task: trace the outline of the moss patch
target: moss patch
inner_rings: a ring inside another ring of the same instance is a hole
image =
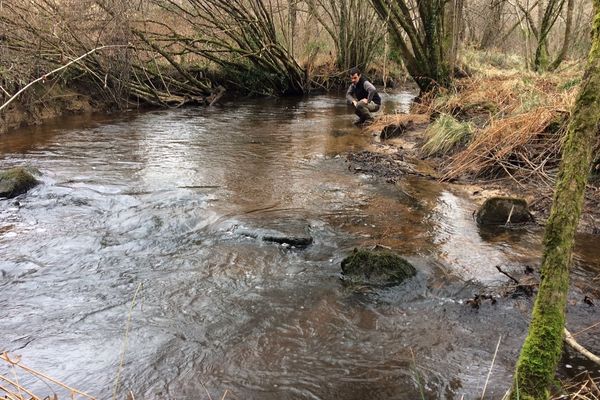
[[[12,198],[26,192],[39,183],[35,178],[26,168],[20,167],[16,167],[8,170],[0,171],[0,197]]]
[[[392,285],[400,283],[416,274],[416,270],[413,265],[403,258],[389,251],[374,251],[362,249],[355,249],[352,254],[344,259],[341,263],[342,272],[344,276],[345,280],[355,283],[378,285]]]

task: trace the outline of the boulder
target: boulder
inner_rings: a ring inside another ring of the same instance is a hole
[[[24,193],[39,183],[28,169],[21,167],[17,167],[6,170],[0,171],[0,197],[12,198]]]
[[[401,136],[407,131],[414,128],[414,123],[410,120],[404,123],[394,124],[387,125],[383,128],[380,135],[381,140],[385,140]]]
[[[527,203],[524,199],[507,197],[493,197],[486,200],[482,206],[478,210],[476,216],[477,223],[481,225],[499,225],[523,223],[532,221],[532,217],[528,209]]]
[[[394,285],[402,283],[405,280],[412,277],[416,274],[416,270],[413,265],[403,258],[390,251],[384,250],[377,250],[355,249],[351,255],[342,260],[341,265],[344,280],[354,283],[368,284],[373,285]]]

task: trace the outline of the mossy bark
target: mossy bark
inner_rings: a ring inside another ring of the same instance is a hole
[[[566,302],[569,283],[569,268],[576,229],[581,213],[584,195],[592,160],[592,150],[600,125],[600,34],[600,0],[594,0],[595,18],[592,30],[592,45],[585,73],[569,126],[551,212],[544,236],[544,253],[542,261],[542,278],[538,294],[535,302],[529,331],[517,363],[513,386],[510,399],[547,399],[549,395],[549,387],[554,378],[555,372],[562,352]]]

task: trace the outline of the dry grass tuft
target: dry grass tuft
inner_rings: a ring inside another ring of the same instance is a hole
[[[553,184],[553,174],[558,166],[568,114],[574,103],[581,72],[574,67],[559,73],[541,75],[523,70],[501,70],[490,66],[478,70],[477,74],[468,78],[457,80],[454,87],[433,97],[425,97],[414,109],[422,113],[452,115],[457,121],[470,121],[474,127],[471,141],[463,151],[454,155],[445,165],[443,179],[454,179],[467,176],[472,178],[491,179],[511,177],[520,183],[527,181],[549,185]]]
[[[600,378],[593,378],[586,372],[581,374],[566,382],[562,382],[563,390],[568,394],[563,394],[559,396],[555,396],[550,400],[600,400]]]

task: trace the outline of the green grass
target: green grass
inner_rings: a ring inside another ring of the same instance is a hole
[[[448,114],[441,114],[439,118],[432,123],[427,129],[425,134],[428,139],[426,143],[422,147],[422,151],[428,156],[446,154],[457,146],[468,142],[471,137],[474,129],[470,123],[460,122]]]
[[[477,70],[485,70],[491,67],[502,70],[525,70],[525,62],[521,56],[514,54],[508,54],[492,50],[484,51],[472,49],[466,49],[463,53],[461,57],[464,63],[468,66]]]
[[[568,80],[559,86],[559,89],[563,91],[568,91],[578,86],[581,82],[581,77],[577,77]]]

